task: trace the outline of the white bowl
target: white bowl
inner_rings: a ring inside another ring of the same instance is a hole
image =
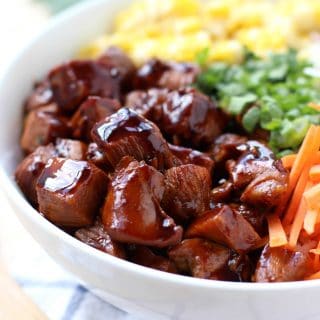
[[[35,80],[39,79],[54,65],[72,57],[79,47],[110,27],[115,13],[130,2],[125,0],[91,0],[70,10],[51,21],[43,32],[18,54],[0,78],[0,112],[1,116],[0,135],[0,177],[1,185],[19,219],[34,238],[57,262],[77,276],[100,296],[107,301],[124,310],[137,314],[146,319],[184,319],[188,320],[201,319],[239,319],[282,320],[290,318],[292,320],[320,320],[319,304],[320,290],[320,280],[311,281],[270,284],[242,283],[203,280],[170,274],[139,266],[103,253],[84,244],[63,232],[38,214],[26,201],[14,182],[13,171],[20,158],[18,140],[20,133],[22,103],[29,92]]]

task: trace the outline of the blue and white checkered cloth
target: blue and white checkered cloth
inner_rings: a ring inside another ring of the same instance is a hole
[[[17,282],[46,315],[52,320],[140,320],[136,317],[128,314],[105,302],[94,295],[79,283],[74,277],[63,270],[44,252],[40,249],[36,247],[29,250],[27,259],[25,255],[16,258],[15,265],[19,264],[21,258],[22,268],[15,268],[13,275]]]

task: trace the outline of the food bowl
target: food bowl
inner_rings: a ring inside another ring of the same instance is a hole
[[[55,226],[40,215],[25,199],[13,179],[13,172],[21,156],[18,143],[21,125],[22,105],[35,80],[39,79],[53,66],[72,57],[79,48],[111,26],[114,15],[131,1],[125,0],[92,0],[71,9],[50,22],[44,31],[15,57],[0,77],[0,111],[1,115],[0,138],[0,164],[1,186],[18,218],[34,238],[55,261],[74,274],[101,298],[124,310],[138,315],[143,319],[242,319],[281,320],[289,318],[293,320],[306,319],[311,320],[320,318],[319,304],[320,280],[285,283],[239,283],[198,279],[166,273],[143,267],[111,256],[90,247],[72,237]]]

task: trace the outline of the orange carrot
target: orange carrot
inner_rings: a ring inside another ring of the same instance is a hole
[[[301,198],[307,179],[309,170],[315,160],[315,155],[319,149],[320,133],[320,127],[318,126],[311,125],[298,152],[289,176],[289,182],[288,191],[286,196],[276,210],[275,214],[279,215],[283,212],[291,195],[293,191],[295,191],[293,196],[294,202],[291,209],[287,211],[284,218],[284,224],[290,224],[292,221]],[[305,173],[305,177],[301,180],[299,184],[298,179]],[[297,181],[299,185],[299,188],[297,191]],[[305,171],[302,170],[306,167]]]
[[[291,169],[296,159],[297,155],[298,154],[291,154],[289,155],[283,156],[281,159],[281,160],[283,164],[284,168],[289,169]]]
[[[269,233],[269,241],[270,247],[278,247],[284,245],[288,243],[286,235],[279,217],[277,216],[279,215],[272,215],[267,217]]]
[[[315,164],[317,165],[312,166],[309,172],[309,177],[312,182],[318,182],[319,184],[320,180],[320,164]]]
[[[294,217],[294,220],[290,230],[289,239],[289,245],[292,249],[293,248],[296,246],[299,235],[302,228],[303,223],[307,209],[306,201],[303,198],[300,203],[297,211]]]
[[[295,188],[290,202],[285,214],[283,221],[284,225],[290,224],[292,223],[294,219],[300,203],[307,184],[308,182],[308,175],[309,167],[305,167],[303,170]]]
[[[305,215],[303,227],[306,232],[310,235],[315,232],[315,227],[318,215],[318,211],[317,210],[307,209],[306,215]]]

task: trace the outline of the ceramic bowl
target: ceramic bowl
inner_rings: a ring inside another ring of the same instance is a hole
[[[21,158],[18,142],[21,129],[22,105],[34,82],[39,79],[53,66],[72,57],[80,47],[111,27],[114,15],[131,1],[124,0],[91,0],[73,8],[54,19],[47,26],[30,44],[17,54],[0,77],[0,112],[1,116],[0,135],[0,177],[1,185],[14,211],[24,226],[54,260],[77,277],[103,299],[124,310],[138,315],[143,319],[153,320],[164,319],[182,319],[186,320],[205,319],[285,320],[320,320],[319,304],[320,290],[320,281],[311,281],[273,284],[237,283],[205,280],[170,274],[139,266],[103,253],[84,244],[60,230],[37,213],[24,198],[14,181],[13,174],[16,165]]]

